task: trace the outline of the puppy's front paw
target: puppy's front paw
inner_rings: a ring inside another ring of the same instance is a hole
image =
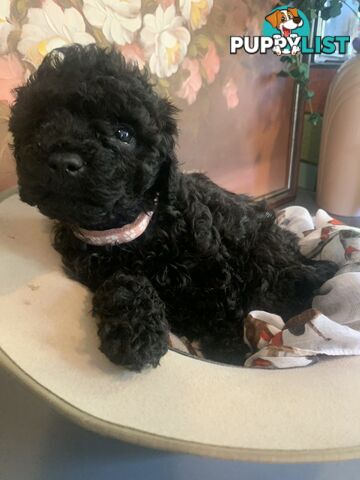
[[[101,343],[100,350],[114,363],[119,364],[129,369],[139,371],[147,366],[157,367],[161,357],[166,353],[169,331],[164,305],[147,278],[117,273],[103,284],[96,292],[93,299],[93,312],[99,320],[98,332]]]
[[[154,367],[158,366],[161,358],[167,351],[168,347],[168,332],[162,330],[148,332],[144,324],[144,329],[134,336],[128,325],[116,322],[105,322],[99,324],[98,333],[101,341],[100,350],[114,363],[134,371],[140,371],[144,368],[150,366]]]

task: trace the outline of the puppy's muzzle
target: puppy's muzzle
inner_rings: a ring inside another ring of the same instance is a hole
[[[300,16],[296,17],[293,17],[293,20],[295,24],[300,24],[302,20]]]
[[[65,152],[55,152],[50,155],[48,159],[48,166],[53,174],[57,174],[63,176],[71,176],[73,177],[79,175],[85,168],[85,163],[79,155],[75,153]]]

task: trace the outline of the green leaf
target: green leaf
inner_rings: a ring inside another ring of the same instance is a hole
[[[105,37],[103,33],[100,29],[96,27],[92,27],[92,31],[91,32],[96,41],[96,43],[102,47],[109,47],[110,45],[108,41]]]
[[[276,76],[281,77],[289,77],[289,73],[287,71],[283,70],[282,70],[276,74],[278,75]]]
[[[315,126],[319,125],[322,121],[322,117],[319,113],[315,112],[309,116],[309,121]]]
[[[288,71],[289,76],[290,76],[295,79],[299,79],[301,75],[300,71],[296,68],[297,69],[292,69]]]
[[[14,0],[11,6],[11,16],[15,18],[19,21],[22,22],[26,19],[28,11],[28,2],[25,0]]]
[[[222,48],[226,48],[227,46],[227,41],[225,36],[217,34],[215,34],[214,37],[215,43],[221,47]]]
[[[300,73],[305,75],[308,76],[309,74],[309,65],[305,63],[301,63],[298,67]]]
[[[302,80],[304,79],[299,79],[301,80],[296,80],[300,87],[302,91],[306,91],[308,83],[309,82]]]
[[[341,13],[343,4],[341,0],[331,0],[330,5],[321,9],[321,15],[322,19],[327,20],[331,19],[329,18],[334,18],[340,15]]]
[[[305,99],[308,100],[312,99],[314,97],[315,93],[314,91],[310,90],[306,90],[305,93]]]
[[[156,2],[153,0],[143,0],[142,5],[143,10],[145,8],[154,7],[156,6]]]
[[[197,46],[193,43],[191,43],[189,47],[188,52],[189,57],[193,58],[197,57],[198,53],[198,51]]]
[[[340,15],[342,10],[342,4],[340,1],[336,0],[336,1],[331,2],[330,12],[332,17],[336,17]]]
[[[318,10],[314,9],[309,9],[309,14],[310,20],[314,20],[315,19],[318,17]]]
[[[280,59],[281,62],[284,63],[293,63],[293,61],[292,57],[288,56],[282,56]]]
[[[327,7],[322,10],[321,11],[321,18],[326,21],[330,19],[331,17],[331,7]]]
[[[162,87],[165,88],[169,88],[169,85],[170,87],[169,81],[163,78],[159,78],[158,80],[158,84]]]
[[[206,35],[202,34],[199,35],[194,39],[196,46],[202,49],[207,50],[209,43],[210,40],[209,39]]]

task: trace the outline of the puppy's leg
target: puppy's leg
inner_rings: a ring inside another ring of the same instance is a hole
[[[243,326],[241,326],[241,331],[234,333],[233,329],[229,327],[228,331],[224,330],[220,339],[216,336],[208,335],[200,341],[202,351],[205,357],[213,361],[235,365],[242,365],[245,363],[246,357],[250,350],[248,346],[244,343]]]
[[[246,354],[249,353],[249,348],[244,342],[244,330],[243,326],[244,312],[240,305],[234,305],[234,309],[227,305],[224,311],[218,310],[207,311],[207,322],[208,320],[207,332],[200,336],[200,343],[202,351],[205,357],[218,362],[237,365],[243,365],[246,359]],[[240,291],[237,297],[241,297]]]
[[[128,275],[117,272],[107,280],[96,290],[93,300],[93,312],[99,320],[98,333],[101,341],[100,350],[113,362],[133,370],[138,371],[147,366],[157,366],[161,357],[166,353],[169,329],[165,314],[165,307],[149,281],[145,277]]]
[[[292,265],[282,269],[276,280],[266,292],[257,292],[252,301],[250,310],[265,310],[280,315],[285,321],[311,307],[313,298],[318,290],[329,278],[333,277],[338,268],[335,263],[327,261],[315,261],[303,257],[302,262],[300,259],[298,264]]]

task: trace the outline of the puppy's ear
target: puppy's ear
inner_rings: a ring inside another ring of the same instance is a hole
[[[296,8],[288,8],[288,10],[294,17],[298,17],[299,16],[298,11],[298,9]]]
[[[276,11],[272,13],[265,17],[265,21],[266,20],[271,24],[273,28],[277,28],[278,26],[281,22],[281,12],[278,10],[276,10]]]
[[[166,203],[171,203],[174,199],[177,188],[177,184],[179,176],[178,169],[178,163],[175,152],[176,141],[178,132],[177,125],[176,116],[179,111],[171,102],[166,99],[161,98],[159,107],[160,121],[160,131],[161,139],[159,148],[162,160],[156,183],[157,192],[159,193],[159,201],[163,201]]]
[[[167,156],[166,160],[162,164],[157,178],[156,185],[156,190],[159,195],[159,201],[168,204],[170,204],[174,202],[176,196],[178,181],[179,179],[178,162],[174,151]]]
[[[178,134],[177,123],[176,117],[179,111],[169,100],[162,98],[160,100],[159,115],[160,113],[160,127],[162,138],[162,145],[163,153],[166,155],[174,150]]]

